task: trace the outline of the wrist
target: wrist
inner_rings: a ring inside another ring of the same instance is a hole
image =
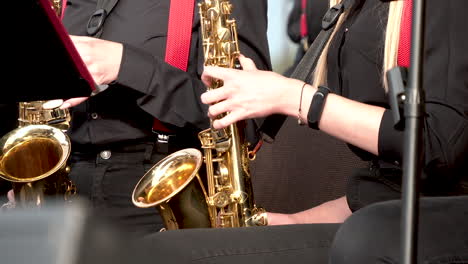
[[[299,118],[299,108],[301,111],[301,118],[304,123],[308,123],[306,118],[310,102],[310,99],[315,91],[311,85],[307,84],[304,85],[304,82],[296,79],[288,79],[287,88],[283,94],[282,99],[284,99],[282,104],[278,104],[278,113],[290,116],[295,118]]]

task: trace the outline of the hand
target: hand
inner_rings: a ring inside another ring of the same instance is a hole
[[[287,78],[271,71],[264,71],[258,70],[252,60],[241,55],[240,60],[243,70],[206,66],[202,78],[203,82],[209,86],[213,78],[223,80],[224,86],[220,88],[214,89],[202,94],[201,101],[206,104],[213,104],[209,107],[208,114],[212,119],[216,119],[213,123],[214,128],[218,129],[227,126],[240,120],[251,118],[267,116],[274,113],[285,113],[292,103],[297,111],[300,94],[300,89],[291,90],[287,87],[294,87],[301,88],[302,81]],[[215,118],[222,113],[228,113],[225,117],[218,119]],[[294,97],[294,102],[290,103],[291,97]]]
[[[8,202],[2,205],[1,208],[2,209],[11,209],[16,207],[16,204],[13,190],[9,190],[7,194]]]
[[[79,36],[73,36],[72,34],[71,38],[77,50],[97,85],[108,84],[117,79],[121,64],[123,49],[123,45],[120,43],[89,37]]]

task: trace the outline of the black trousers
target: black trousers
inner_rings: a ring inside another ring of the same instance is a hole
[[[158,232],[164,226],[156,208],[137,208],[132,201],[132,195],[134,187],[147,171],[160,160],[169,154],[184,147],[183,145],[175,143],[159,143],[155,142],[137,142],[96,147],[75,147],[71,159],[71,168],[70,177],[77,187],[78,195],[81,199],[88,201],[96,217],[102,217],[108,222],[118,226],[122,230],[138,236],[145,234]]]
[[[358,264],[371,263],[399,263],[400,249],[400,201],[389,201],[374,204],[357,211],[343,224],[315,224],[225,229],[200,229],[168,231],[147,236],[141,245],[148,245],[146,249],[142,248],[149,255],[157,256],[162,263],[171,261],[175,263],[221,263],[225,264],[236,263],[334,263]],[[421,219],[419,239],[419,263],[433,264],[438,263],[468,263],[468,196],[460,197],[425,198],[421,200]]]

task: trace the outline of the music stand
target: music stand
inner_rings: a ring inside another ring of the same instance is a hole
[[[49,0],[23,0],[14,2],[13,13],[17,13],[20,18],[24,18],[22,22],[15,23],[16,16],[9,16],[4,37],[9,38],[3,44],[4,63],[1,77],[4,84],[3,93],[0,97],[0,103],[6,103],[28,101],[58,99],[66,99],[76,97],[90,96],[97,87],[63,25],[51,7]]]

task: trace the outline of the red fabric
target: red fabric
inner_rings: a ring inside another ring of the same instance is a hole
[[[62,8],[61,13],[60,19],[63,20],[65,12],[66,6],[67,6],[67,2],[66,0],[62,0],[61,3],[61,10]]]
[[[165,61],[169,64],[186,72],[187,68],[191,38],[193,18],[194,8],[194,0],[171,0],[169,13],[168,34],[166,48]],[[171,131],[163,125],[159,120],[154,119],[153,130],[167,132]]]
[[[412,16],[412,6],[413,0],[404,0],[404,6],[402,20],[401,25],[400,38],[398,50],[398,59],[397,57],[398,66],[407,67],[411,66],[410,65],[411,38]]]
[[[306,16],[306,12],[307,0],[302,0],[301,4],[302,14],[301,12],[300,23],[300,31],[301,37],[306,37],[308,33],[307,22]]]

